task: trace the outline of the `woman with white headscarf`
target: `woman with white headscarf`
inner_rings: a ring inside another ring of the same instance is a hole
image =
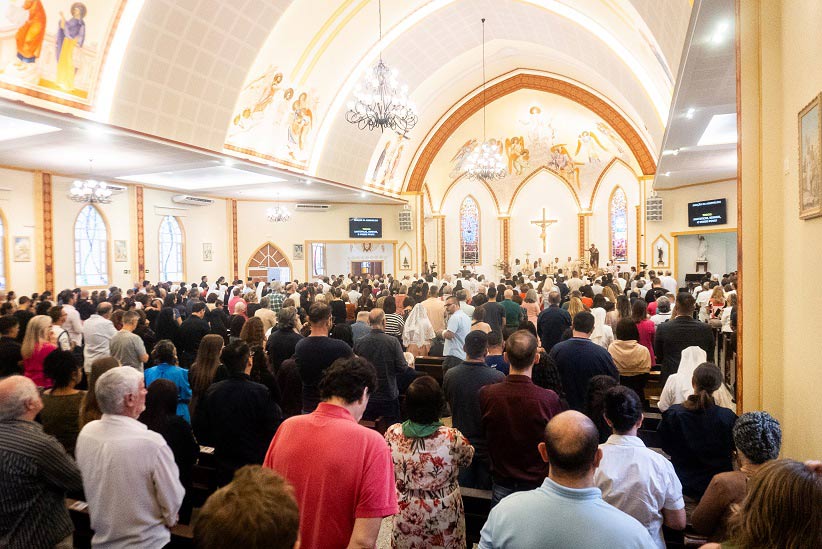
[[[425,308],[420,302],[413,307],[405,322],[402,336],[403,344],[409,352],[417,356],[426,356],[430,348],[431,342],[435,338],[435,333]]]
[[[662,391],[658,405],[660,412],[664,412],[672,406],[685,402],[690,395],[694,394],[693,381],[693,375],[696,368],[707,361],[707,353],[698,346],[692,346],[683,350],[677,373],[669,376]],[[717,405],[736,411],[730,392],[723,383],[712,395]]]
[[[603,308],[598,307],[591,309],[592,316],[594,316],[595,322],[593,331],[590,337],[590,340],[600,346],[607,350],[614,339],[612,328],[605,323],[607,313]]]

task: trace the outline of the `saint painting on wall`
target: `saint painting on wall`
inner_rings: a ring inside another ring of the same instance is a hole
[[[68,2],[64,0],[0,0],[0,88],[44,100],[87,111],[91,111],[110,44],[116,31],[126,0],[85,0],[81,2]]]
[[[804,220],[817,217],[822,215],[822,94],[816,97],[800,112],[798,117],[799,147],[799,217]]]

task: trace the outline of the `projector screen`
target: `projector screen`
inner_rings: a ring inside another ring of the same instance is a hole
[[[349,238],[382,238],[382,218],[349,218]]]
[[[727,224],[727,208],[726,199],[719,199],[690,203],[688,205],[688,216],[689,226],[694,227]]]

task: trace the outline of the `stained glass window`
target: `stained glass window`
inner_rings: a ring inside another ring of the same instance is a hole
[[[184,277],[183,266],[183,237],[181,227],[177,219],[173,216],[165,216],[160,224],[159,233],[159,276],[161,281],[167,281],[178,282],[183,281]]]
[[[628,236],[628,228],[627,201],[625,192],[618,186],[611,195],[610,206],[610,229],[611,251],[610,255],[614,262],[627,262],[628,258],[627,250]]]
[[[474,265],[479,263],[480,218],[478,205],[475,199],[471,196],[467,196],[462,203],[460,209],[460,263],[463,265]]]
[[[312,264],[313,276],[325,276],[326,267],[325,266],[325,243],[312,243]]]
[[[109,285],[108,260],[108,237],[106,225],[98,210],[93,205],[87,205],[81,211],[77,218],[74,229],[75,243],[75,270],[77,286],[105,286]]]

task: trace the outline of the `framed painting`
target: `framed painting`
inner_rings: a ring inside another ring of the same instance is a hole
[[[293,247],[293,259],[296,260],[304,260],[304,244],[294,244]]]
[[[14,238],[13,255],[14,262],[31,262],[31,238],[28,236],[15,236]]]
[[[203,248],[202,253],[202,257],[203,261],[213,261],[213,244],[209,242],[205,242],[202,244]]]
[[[114,240],[114,262],[127,262],[127,240]]]
[[[811,101],[798,115],[798,149],[799,165],[798,169],[799,189],[799,219],[808,219],[822,216],[822,93]]]

